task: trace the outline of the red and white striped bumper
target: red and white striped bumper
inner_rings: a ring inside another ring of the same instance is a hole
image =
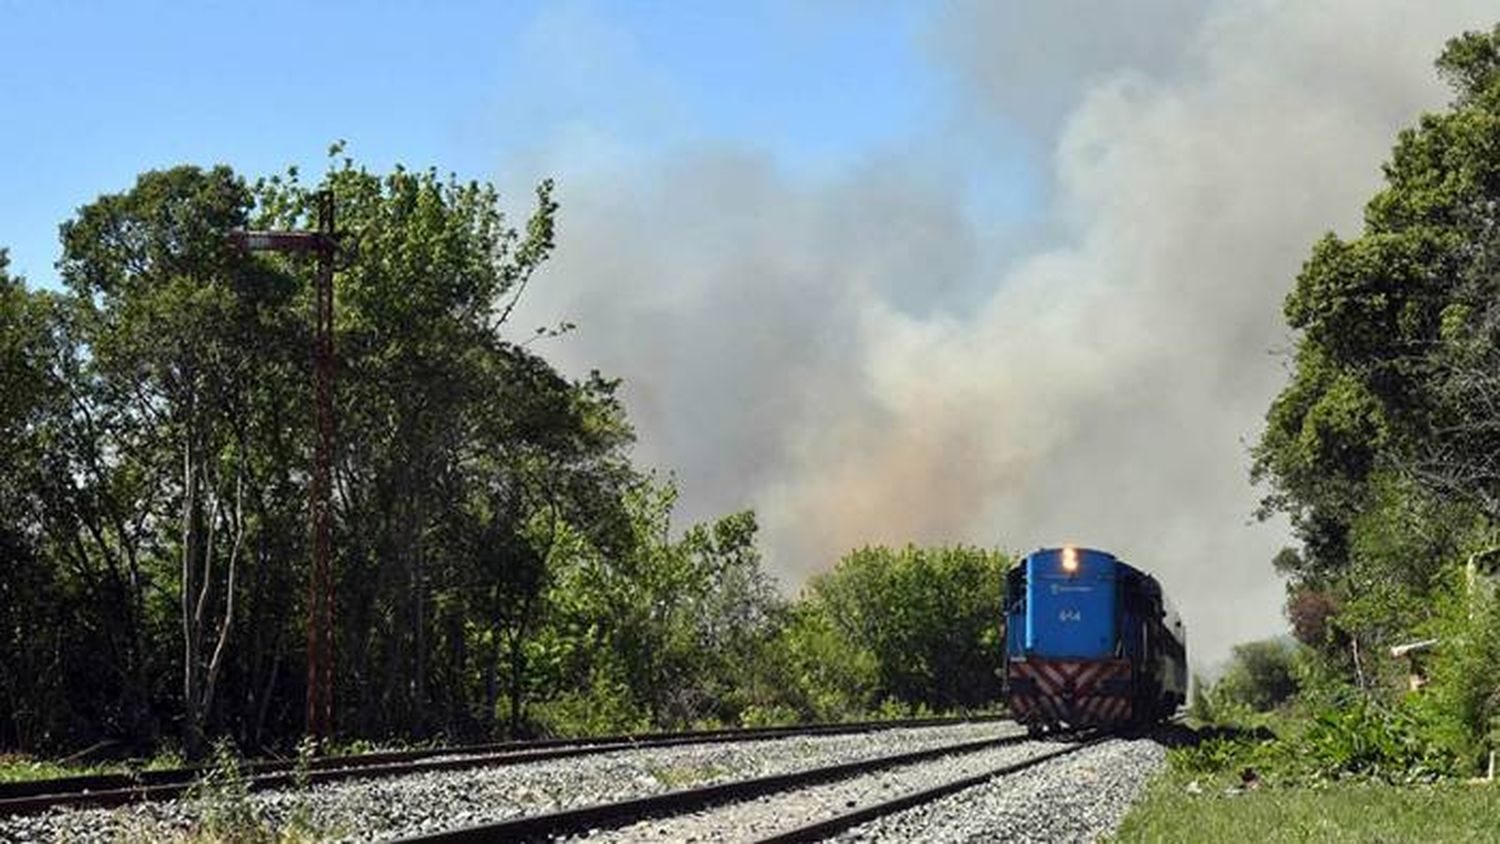
[[[1133,714],[1131,694],[1131,666],[1128,660],[1056,660],[1033,659],[1012,659],[1007,666],[1007,702],[1013,715],[1020,721],[1029,723],[1066,724],[1072,726],[1105,726],[1129,721]]]

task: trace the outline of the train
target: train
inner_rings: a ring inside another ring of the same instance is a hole
[[[1187,697],[1186,635],[1183,623],[1156,578],[1104,551],[1073,546],[1040,549],[1026,556],[1007,572],[1004,636],[1005,659],[1002,680],[1005,700],[1012,716],[1033,732],[1089,727],[1120,729],[1145,726],[1170,718]]]

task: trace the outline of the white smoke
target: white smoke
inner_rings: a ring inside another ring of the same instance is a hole
[[[1072,540],[1111,550],[1158,574],[1183,610],[1200,659],[1217,659],[1235,642],[1281,630],[1281,589],[1268,560],[1287,539],[1284,525],[1250,525],[1256,494],[1247,483],[1247,444],[1257,437],[1268,402],[1285,379],[1280,303],[1312,242],[1328,228],[1352,234],[1397,130],[1446,99],[1430,65],[1447,37],[1489,24],[1483,4],[1271,3],[1225,5],[1074,3],[959,4],[934,22],[923,49],[946,69],[961,102],[943,136],[918,136],[902,149],[880,151],[835,177],[793,176],[767,152],[724,143],[674,140],[667,151],[636,152],[584,120],[520,170],[556,173],[563,205],[559,253],[525,307],[528,321],[576,320],[580,331],[544,352],[576,371],[592,367],[623,377],[643,461],[676,470],[691,519],[751,506],[761,514],[769,563],[792,587],[861,543],[968,542],[1020,550]],[[1020,251],[965,205],[965,171],[951,148],[1014,148],[1017,136],[1033,146],[1046,194],[1034,246]],[[648,56],[608,73],[650,77]]]

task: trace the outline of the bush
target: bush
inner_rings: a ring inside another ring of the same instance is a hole
[[[750,705],[741,712],[740,721],[740,726],[748,728],[795,725],[801,722],[800,716],[796,709],[790,706],[780,704],[764,705]]]
[[[1170,751],[1173,766],[1179,771],[1195,775],[1229,774],[1237,777],[1254,771],[1254,777],[1279,784],[1306,784],[1348,779],[1369,780],[1397,784],[1434,781],[1455,775],[1459,770],[1457,757],[1428,739],[1429,729],[1420,712],[1407,705],[1386,708],[1365,695],[1356,694],[1342,704],[1320,709],[1304,721],[1282,721],[1278,734],[1265,729],[1200,730],[1198,743]]]
[[[1175,768],[1186,773],[1206,775],[1227,772],[1237,772],[1245,768],[1274,768],[1278,763],[1266,764],[1266,760],[1276,760],[1278,748],[1274,741],[1260,740],[1239,736],[1219,736],[1215,735],[1202,740],[1196,744],[1173,749],[1169,755]]]
[[[1386,711],[1364,697],[1352,706],[1320,711],[1293,750],[1305,755],[1314,768],[1314,774],[1331,778],[1360,777],[1395,783],[1428,782],[1456,774],[1459,761],[1449,752],[1430,741],[1420,715],[1405,706]]]
[[[1230,664],[1224,675],[1215,685],[1214,692],[1225,703],[1242,705],[1258,712],[1269,711],[1291,699],[1298,692],[1299,684],[1294,666],[1295,646],[1281,640],[1272,639],[1263,641],[1245,643],[1234,647]]]
[[[528,710],[532,724],[541,735],[568,737],[589,736],[647,732],[653,729],[648,713],[635,704],[628,687],[623,682],[597,677],[586,689],[564,691],[548,700],[532,704]]]
[[[214,744],[213,762],[190,792],[199,810],[199,819],[194,833],[202,839],[231,842],[254,842],[274,840],[264,817],[249,796],[249,783],[236,750],[229,741],[222,739]]]
[[[1249,707],[1232,699],[1221,689],[1219,684],[1208,683],[1195,675],[1189,707],[1189,715],[1197,720],[1206,724],[1225,725],[1249,725],[1255,721],[1255,712]]]
[[[1430,665],[1430,682],[1413,703],[1414,710],[1420,713],[1432,742],[1458,757],[1471,771],[1481,768],[1489,752],[1500,745],[1500,659],[1500,604],[1490,597],[1472,602],[1459,588],[1438,602],[1443,609],[1432,631],[1439,641]]]
[[[929,718],[934,717],[934,711],[925,703],[910,704],[893,697],[886,697],[874,712],[871,720],[896,720]]]
[[[919,548],[908,544],[905,548],[865,547],[845,555],[833,569],[810,580],[802,606],[814,626],[809,632],[828,640],[814,646],[848,654],[837,663],[823,663],[819,674],[841,665],[843,677],[829,677],[818,687],[838,689],[863,709],[889,697],[942,710],[972,708],[991,704],[1001,696],[997,671],[1003,667],[1003,644],[999,640],[997,622],[1003,617],[1005,574],[1011,559],[997,552],[967,547]]]

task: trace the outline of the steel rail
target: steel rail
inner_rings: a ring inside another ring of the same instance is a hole
[[[983,773],[966,777],[924,790],[910,793],[760,839],[758,844],[796,844],[823,840],[875,819],[936,800],[964,790],[984,784],[997,777],[1011,775],[1063,756],[1078,752],[1105,740],[1108,735],[1089,739],[1067,748],[994,768]]]
[[[249,762],[243,767],[250,790],[285,787],[304,782],[310,784],[434,771],[446,771],[531,762],[595,754],[624,749],[666,747],[693,744],[750,742],[788,737],[869,733],[883,730],[1010,720],[1001,716],[972,716],[828,724],[617,735],[604,737],[511,742],[334,757],[314,758],[307,769],[299,772],[294,761]],[[107,807],[142,801],[171,799],[188,792],[209,768],[195,767],[123,774],[92,775],[0,784],[0,816],[38,813],[56,807]]]
[[[475,842],[539,840],[605,828],[614,828],[645,819],[680,814],[723,803],[734,802],[945,756],[972,752],[1035,740],[1027,735],[1022,734],[977,740],[805,770],[678,790],[655,795],[509,819],[398,839],[409,844],[469,844]]]

